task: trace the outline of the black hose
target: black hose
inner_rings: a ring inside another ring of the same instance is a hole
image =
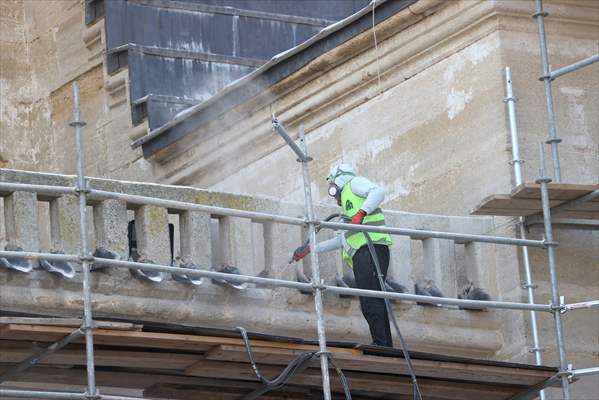
[[[326,217],[323,221],[328,222],[335,218],[337,218],[341,216],[341,214],[339,213],[333,213]],[[304,247],[308,245],[309,243],[309,237],[304,241],[303,245]],[[317,235],[322,228],[319,226],[317,226],[315,230],[315,232]]]
[[[274,390],[279,388],[286,384],[293,376],[299,370],[306,368],[311,361],[317,356],[318,352],[315,351],[311,352],[305,352],[300,354],[292,360],[278,376],[271,380],[268,379],[261,374],[258,369],[255,361],[252,348],[246,331],[242,326],[237,328],[240,332],[244,341],[252,369],[259,380],[270,390]]]
[[[332,213],[323,220],[327,222],[332,220],[332,219],[340,217],[342,215],[339,213]],[[319,228],[318,230],[320,230]]]
[[[344,390],[345,399],[348,400],[352,400],[351,394],[349,386],[349,383],[346,377],[340,368],[335,364],[330,356],[329,357],[329,362],[334,369],[335,369],[339,376],[342,385]]]
[[[407,345],[400,331],[399,326],[392,309],[389,299],[384,299],[386,308],[389,318],[393,325],[400,342],[404,356],[411,378],[414,390],[413,394],[414,400],[422,400],[422,396],[419,387]],[[374,245],[368,232],[363,232],[367,240],[368,248],[374,263],[381,290],[382,291],[387,291],[383,276],[381,272],[379,260]],[[350,219],[337,213],[328,216],[325,220],[329,221],[334,218],[338,217],[342,217],[342,222],[349,222]]]
[[[265,387],[256,395],[258,396],[272,390],[278,389],[285,385],[295,374],[299,373],[309,366],[310,362],[315,358],[319,356],[320,353],[316,351],[305,352],[300,354],[292,360],[278,376],[271,380],[264,377],[258,369],[250,342],[245,328],[241,327],[237,327],[241,334],[245,345],[251,366],[256,376]],[[348,381],[342,371],[333,362],[330,354],[327,353],[329,363],[331,364],[338,374],[343,387],[346,400],[352,400]]]
[[[413,396],[415,400],[422,400],[421,392],[420,391],[409,353],[406,343],[400,331],[399,326],[393,312],[389,299],[385,298],[384,301],[389,318],[392,322],[400,342],[406,363],[410,373],[414,391]],[[373,243],[368,232],[363,232],[367,240],[367,245],[374,263],[381,290],[382,291],[387,292],[383,276],[381,272],[378,256]]]

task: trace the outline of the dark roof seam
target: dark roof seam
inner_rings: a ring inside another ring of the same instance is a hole
[[[219,6],[197,3],[190,3],[171,0],[128,0],[132,3],[147,6],[165,8],[178,9],[187,11],[220,14],[272,20],[285,22],[324,27],[335,22],[330,20],[282,14],[271,13],[267,12],[242,9],[226,6]]]
[[[150,93],[142,97],[131,102],[134,105],[139,105],[152,100],[169,103],[190,105],[191,106],[200,103],[200,100],[183,97],[169,95],[157,94]]]
[[[261,66],[269,60],[264,60],[226,55],[203,52],[196,52],[152,46],[144,46],[130,43],[128,44],[119,46],[115,48],[107,50],[107,54],[112,54],[127,51],[134,51],[145,54],[165,57],[189,59],[194,59],[203,61],[224,63],[255,67]]]

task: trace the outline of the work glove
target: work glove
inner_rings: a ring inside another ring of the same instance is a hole
[[[301,260],[309,254],[311,250],[310,248],[310,244],[306,244],[299,247],[295,250],[292,256],[292,260],[295,261],[299,261]]]
[[[352,218],[351,223],[354,224],[361,224],[364,218],[367,214],[365,210],[360,209]]]

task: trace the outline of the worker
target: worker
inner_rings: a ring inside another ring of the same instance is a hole
[[[379,206],[383,201],[385,194],[384,190],[367,179],[356,175],[351,164],[342,163],[333,167],[327,177],[329,184],[328,194],[337,200],[337,204],[341,206],[343,219],[354,224],[360,224],[376,226],[384,226],[384,216]],[[353,270],[357,287],[361,289],[376,290],[381,290],[374,262],[368,246],[368,241],[364,233],[356,231],[338,231],[335,238],[318,243],[313,249],[318,253],[331,251],[337,249],[342,249],[343,260]],[[380,298],[359,297],[361,310],[368,324],[374,345],[393,347],[388,315],[384,300]],[[383,279],[386,277],[390,259],[391,236],[387,234],[370,232],[369,235],[376,253]],[[300,261],[312,251],[309,243],[296,249],[293,254],[293,261]]]

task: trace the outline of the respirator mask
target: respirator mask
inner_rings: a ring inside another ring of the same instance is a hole
[[[350,165],[352,164],[342,163],[331,168],[329,175],[327,176],[327,180],[329,183],[328,194],[336,200],[338,205],[341,206],[341,196],[342,188],[337,185],[335,181],[342,175],[348,175],[355,176],[354,168]],[[343,184],[343,182],[339,182],[339,183]]]
[[[328,192],[329,196],[335,199],[336,199],[338,205],[340,206],[341,204],[341,189],[337,186],[336,186],[334,182],[330,182],[329,185]]]
[[[334,198],[336,197],[339,191],[339,189],[334,183],[330,183],[329,185],[328,192],[329,196],[333,197]]]

